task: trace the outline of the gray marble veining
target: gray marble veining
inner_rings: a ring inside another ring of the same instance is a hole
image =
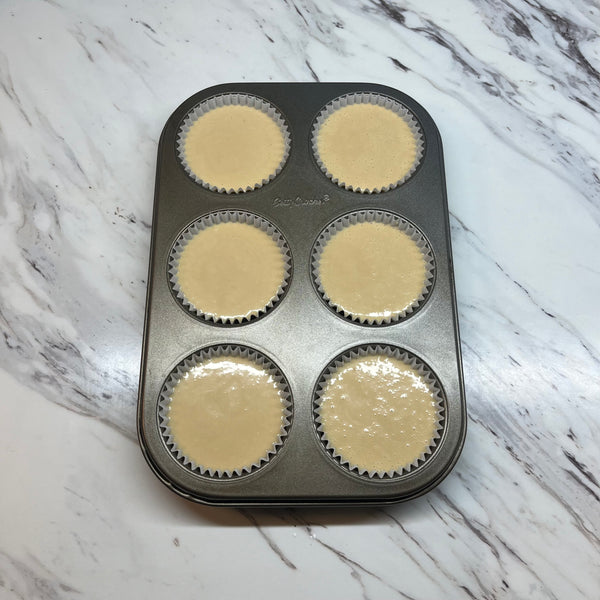
[[[324,597],[327,590],[364,598],[597,598],[600,594],[600,327],[597,316],[600,293],[600,6],[588,1],[527,0],[478,2],[312,1],[191,3],[128,2],[80,3],[56,1],[5,2],[0,8],[0,354],[6,391],[1,420],[8,450],[0,452],[7,488],[0,508],[0,598],[120,597],[127,590],[161,597],[168,588],[189,595],[200,579],[208,596],[245,589],[274,597],[279,586],[288,586],[290,597]],[[157,143],[161,127],[174,108],[189,95],[214,83],[237,81],[372,81],[398,87],[420,101],[438,122],[444,142],[470,426],[462,458],[450,477],[435,491],[409,505],[366,511],[289,511],[269,513],[191,508],[167,493],[145,472],[126,481],[123,473],[145,468],[134,445],[136,400]],[[37,452],[47,457],[46,504],[39,517],[23,496],[41,476],[26,469]],[[272,570],[272,581],[260,583],[243,560],[248,551]],[[102,589],[95,560],[120,571]],[[135,494],[151,504],[139,518],[127,506]],[[239,569],[241,583],[224,588],[229,563]],[[200,564],[209,546],[224,562],[208,557],[194,576],[189,564]],[[22,405],[43,416],[31,423],[22,420]],[[117,480],[120,486],[114,497],[103,490]],[[23,524],[40,519],[37,533]]]

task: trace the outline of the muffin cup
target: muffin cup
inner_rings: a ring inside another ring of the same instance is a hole
[[[441,385],[436,376],[424,362],[408,351],[398,347],[385,344],[371,344],[358,346],[343,353],[334,359],[321,374],[315,389],[313,403],[313,415],[316,432],[328,455],[334,459],[338,465],[350,472],[375,481],[392,481],[399,477],[415,471],[426,463],[433,454],[441,438],[445,424],[445,398]],[[385,471],[368,470],[350,462],[342,456],[330,442],[324,430],[321,418],[321,411],[322,395],[330,378],[336,373],[338,369],[354,359],[373,355],[382,355],[398,359],[417,370],[429,386],[437,405],[435,432],[429,443],[427,450],[420,455],[410,464],[400,466],[396,469]]]
[[[178,463],[196,475],[217,479],[230,479],[251,474],[262,468],[272,460],[282,447],[291,427],[293,407],[289,386],[284,376],[277,366],[261,353],[248,347],[235,345],[218,345],[199,350],[187,357],[174,368],[165,381],[160,393],[158,405],[158,426],[164,442],[171,454]],[[257,461],[234,470],[218,470],[204,467],[185,455],[177,445],[169,426],[169,413],[172,394],[174,389],[185,374],[196,366],[210,359],[223,356],[239,357],[250,359],[269,373],[278,384],[282,406],[282,423],[281,430],[271,448]]]
[[[289,284],[292,270],[292,261],[290,249],[285,239],[278,229],[265,219],[252,213],[240,211],[218,211],[206,215],[192,222],[178,237],[171,250],[168,263],[168,273],[170,285],[177,300],[183,308],[197,317],[207,322],[221,324],[241,324],[255,320],[275,307],[282,298]],[[277,244],[280,249],[284,263],[284,276],[276,292],[265,306],[252,310],[249,316],[237,317],[224,317],[214,314],[205,313],[186,298],[178,282],[177,274],[180,258],[188,242],[193,239],[195,235],[211,226],[228,222],[243,223],[259,228],[270,236]]]
[[[407,181],[414,174],[422,159],[424,151],[424,139],[422,131],[414,115],[402,104],[396,100],[377,93],[360,92],[343,95],[333,100],[322,109],[314,122],[312,132],[312,148],[317,164],[325,175],[340,187],[351,191],[368,194],[386,192],[395,188]],[[345,182],[336,177],[329,171],[320,154],[317,141],[320,130],[327,118],[339,109],[355,104],[370,104],[387,108],[399,116],[408,126],[414,138],[416,145],[415,160],[404,176],[391,184],[370,188],[362,188]]]
[[[399,322],[415,312],[426,302],[432,292],[435,276],[435,262],[432,250],[426,238],[412,223],[397,215],[389,212],[376,210],[362,210],[345,215],[331,223],[321,232],[312,249],[311,264],[313,279],[316,288],[323,300],[340,315],[351,321],[366,325],[376,326],[387,325]],[[418,296],[409,307],[397,314],[384,317],[366,317],[362,315],[356,315],[344,309],[333,301],[326,292],[322,284],[320,276],[320,260],[325,247],[335,234],[347,227],[364,222],[375,222],[393,226],[405,233],[415,242],[422,253],[425,263],[425,276],[423,288]]]
[[[246,94],[231,93],[218,95],[204,101],[192,108],[185,117],[180,127],[177,137],[177,155],[188,176],[197,183],[212,191],[229,194],[247,192],[262,187],[277,176],[281,171],[286,162],[290,152],[291,140],[287,124],[277,109],[266,101],[258,97]],[[271,117],[282,133],[284,144],[284,150],[280,163],[273,172],[266,177],[244,188],[230,188],[218,187],[204,180],[193,171],[186,158],[185,151],[185,144],[188,133],[195,122],[203,115],[217,108],[231,105],[246,106],[255,108]]]

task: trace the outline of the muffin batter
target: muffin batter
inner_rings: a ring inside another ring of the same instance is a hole
[[[281,249],[268,233],[249,223],[225,222],[209,226],[199,232],[185,244],[178,263],[176,279],[186,299],[198,310],[217,319],[234,321],[257,314],[276,298],[285,276],[285,260]]]
[[[380,322],[389,317],[403,316],[406,310],[416,303],[424,289],[427,271],[425,259],[421,250],[408,234],[393,225],[376,222],[365,222],[351,225],[337,232],[325,246],[319,260],[319,275],[322,287],[333,304],[361,320]]]
[[[204,182],[211,186],[228,191],[237,191],[252,188],[274,175],[284,159],[285,145],[284,136],[278,124],[267,114],[256,108],[242,105],[229,105],[216,108],[204,114],[193,123],[185,138],[184,151],[185,160],[191,171]]]
[[[374,355],[353,359],[341,366],[329,379],[321,396],[320,412],[324,434],[336,451],[352,465],[368,471],[386,472],[408,466],[428,450],[436,432],[437,418],[437,405],[432,390],[417,370],[398,359],[384,355]]]
[[[340,108],[328,116],[320,127],[317,138],[317,152],[327,171],[344,186],[363,191],[372,191],[393,185],[404,179],[413,166],[417,157],[417,147],[415,137],[405,120],[390,109],[377,105],[365,103],[350,105]]]
[[[227,471],[249,467],[267,455],[277,442],[284,422],[281,392],[276,381],[268,371],[250,359],[230,356],[222,356],[206,360],[187,372],[173,390],[169,413],[169,425],[176,445],[186,457],[207,469]]]

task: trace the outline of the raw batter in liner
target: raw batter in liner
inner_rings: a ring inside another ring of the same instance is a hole
[[[193,123],[185,138],[184,153],[187,164],[193,173],[205,183],[227,191],[236,191],[254,187],[273,176],[283,160],[285,149],[284,136],[278,124],[267,114],[256,108],[242,105],[228,105],[213,109],[204,114]]]
[[[267,370],[250,359],[230,356],[222,356],[206,360],[189,370],[175,387],[172,394],[169,412],[169,426],[176,445],[186,457],[207,469],[231,471],[248,467],[266,457],[278,441],[284,422],[284,407],[279,386]]]
[[[350,225],[334,234],[325,246],[319,260],[319,276],[322,287],[333,304],[361,320],[371,319],[375,322],[383,322],[385,318],[401,315],[412,305],[416,303],[425,288],[427,270],[425,259],[421,250],[408,234],[393,225],[376,222],[364,222]]]
[[[392,110],[379,105],[359,103],[341,107],[326,117],[318,132],[317,139],[317,148],[319,156],[325,167],[333,177],[346,187],[359,188],[363,191],[379,190],[384,187],[393,185],[404,179],[414,165],[417,154],[417,146],[415,137],[406,121]]]
[[[221,319],[240,320],[257,314],[276,298],[285,276],[285,260],[281,249],[268,233],[248,223],[225,222],[207,226],[186,243],[180,256],[176,273],[176,279],[185,297],[198,310],[205,314]]]
[[[402,467],[407,467],[429,449],[437,430],[437,404],[432,390],[421,374],[414,368],[399,359],[383,355],[373,355],[353,359],[344,364],[329,378],[321,395],[320,413],[325,436],[338,453],[353,466],[372,472],[398,471]]]

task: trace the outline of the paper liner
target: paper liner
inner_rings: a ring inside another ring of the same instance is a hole
[[[236,345],[217,345],[202,349],[188,356],[173,369],[165,381],[160,393],[158,407],[158,424],[163,439],[168,449],[176,460],[194,474],[215,479],[230,479],[253,473],[270,462],[280,449],[288,435],[293,415],[293,406],[291,394],[287,381],[278,367],[260,352],[244,346]],[[188,457],[179,449],[169,426],[169,414],[171,398],[174,389],[185,373],[199,364],[216,357],[227,356],[247,358],[253,361],[268,372],[278,384],[282,403],[282,423],[281,430],[271,448],[256,462],[234,470],[217,470],[200,465]]]
[[[374,326],[387,325],[398,322],[415,312],[423,305],[430,295],[434,283],[435,273],[435,262],[432,250],[426,238],[414,224],[399,216],[389,212],[377,210],[361,210],[343,216],[330,224],[321,233],[312,248],[311,269],[315,285],[323,300],[340,315],[351,321]],[[409,307],[395,315],[384,317],[366,317],[348,312],[334,302],[327,294],[321,282],[319,270],[321,256],[325,247],[335,234],[347,227],[363,222],[377,222],[394,226],[408,235],[417,245],[422,252],[426,269],[424,285],[422,291]]]
[[[445,412],[445,399],[443,391],[437,377],[426,364],[410,352],[401,348],[385,344],[372,344],[358,346],[343,353],[334,359],[321,374],[315,390],[313,404],[313,412],[314,422],[318,436],[327,452],[338,464],[349,471],[372,480],[391,480],[411,472],[420,467],[431,457],[442,435],[445,424],[444,416]],[[436,414],[437,421],[434,435],[430,441],[428,448],[411,463],[407,465],[403,465],[394,470],[384,471],[371,471],[350,463],[335,448],[329,441],[323,428],[320,413],[322,399],[321,395],[324,391],[329,378],[341,367],[352,360],[360,357],[382,355],[398,359],[417,370],[429,387],[438,406]]]
[[[288,158],[291,144],[291,139],[287,124],[277,109],[266,101],[258,97],[246,94],[231,93],[218,95],[203,101],[190,110],[184,119],[177,136],[177,154],[185,171],[195,182],[212,191],[229,194],[248,192],[263,186],[273,179],[280,173]],[[253,186],[235,189],[231,188],[218,187],[204,180],[192,170],[186,159],[185,152],[185,142],[187,134],[196,120],[213,109],[231,105],[237,105],[253,107],[270,116],[278,126],[282,134],[284,142],[284,151],[279,166],[268,177],[256,182]]]
[[[249,212],[229,210],[210,213],[194,221],[180,234],[171,250],[168,263],[168,273],[171,286],[177,300],[184,308],[199,318],[208,322],[226,324],[239,324],[252,321],[266,313],[276,306],[283,296],[289,284],[292,268],[292,262],[291,253],[287,242],[279,230],[264,218]],[[271,300],[263,307],[253,310],[249,316],[237,317],[228,317],[205,313],[190,302],[182,291],[177,278],[177,272],[181,255],[187,243],[199,232],[213,225],[228,222],[245,223],[259,228],[266,233],[276,242],[280,249],[284,263],[284,273],[282,282]]]
[[[317,163],[326,176],[339,186],[351,191],[368,194],[386,192],[399,186],[409,179],[419,166],[424,152],[424,137],[421,129],[415,117],[409,109],[396,100],[380,94],[368,92],[360,92],[343,95],[333,100],[322,109],[314,122],[312,130],[312,148]],[[317,140],[321,126],[330,115],[341,108],[355,104],[371,104],[381,106],[391,110],[404,120],[413,134],[416,144],[416,153],[412,166],[402,178],[391,184],[373,188],[374,189],[356,187],[341,180],[332,174],[322,160],[318,148]]]

